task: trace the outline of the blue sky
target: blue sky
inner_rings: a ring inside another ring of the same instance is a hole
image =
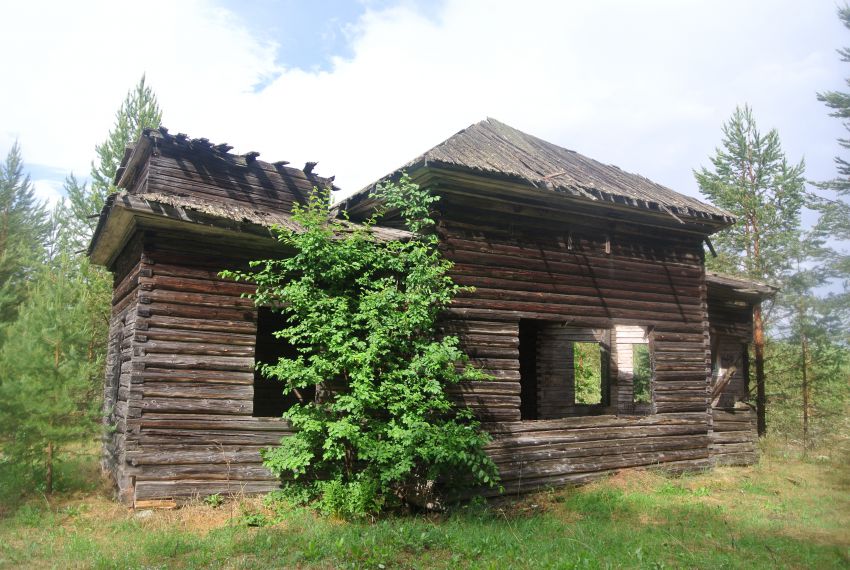
[[[379,9],[393,4],[389,1],[362,2],[347,0],[308,1],[300,0],[227,0],[221,4],[240,16],[250,31],[258,37],[277,43],[276,60],[283,66],[311,71],[331,71],[333,57],[349,58],[353,56],[352,41],[356,32],[357,20],[369,9]],[[261,88],[269,84],[268,80],[258,84]]]
[[[87,175],[96,145],[103,140],[128,89],[145,73],[163,108],[165,125],[172,130],[235,145],[236,152],[259,151],[265,160],[319,161],[318,172],[334,176],[345,191],[353,191],[487,115],[573,150],[642,175],[689,195],[698,194],[691,170],[707,163],[721,137],[720,127],[737,105],[749,102],[763,131],[776,126],[790,160],[806,159],[808,177],[819,181],[834,176],[833,160],[843,128],[814,97],[818,90],[843,89],[850,67],[840,62],[834,49],[850,44],[850,34],[838,23],[833,0],[643,0],[548,1],[450,0],[433,1],[149,0],[143,4],[121,0],[83,0],[64,3],[34,0],[6,4],[0,11],[0,49],[8,55],[0,97],[0,153],[5,154],[17,138],[41,196],[56,199],[66,174]]]

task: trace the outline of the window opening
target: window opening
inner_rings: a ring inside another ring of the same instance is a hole
[[[255,368],[254,379],[253,417],[279,417],[295,403],[306,403],[315,399],[315,386],[296,390],[286,393],[284,383],[274,378],[266,377],[261,370]],[[282,357],[292,358],[298,355],[296,349],[284,339],[275,337],[274,333],[288,326],[288,322],[285,316],[266,307],[259,307],[257,318],[257,331],[255,349],[255,363],[274,364]]]
[[[629,325],[617,325],[615,329],[618,373],[618,410],[622,413],[651,413],[653,372],[651,348],[647,331],[644,327]]]
[[[520,412],[522,420],[538,420],[538,402],[537,357],[538,327],[533,321],[521,320],[519,324],[519,349],[520,371]]]
[[[519,324],[520,404],[520,416],[522,420],[551,419],[605,413],[611,399],[609,382],[610,334],[609,330],[567,326],[560,322],[522,319]]]

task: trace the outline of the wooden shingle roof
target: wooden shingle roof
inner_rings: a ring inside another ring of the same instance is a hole
[[[461,131],[409,162],[381,180],[386,180],[403,171],[411,172],[424,167],[463,171],[504,179],[537,189],[559,193],[590,201],[616,204],[670,214],[674,217],[688,218],[724,225],[734,222],[734,217],[724,210],[679,193],[639,175],[626,172],[615,166],[605,164],[518,130],[489,117]],[[352,205],[365,197],[379,181],[350,197],[348,204]]]

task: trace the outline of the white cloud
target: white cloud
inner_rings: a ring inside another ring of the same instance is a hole
[[[236,151],[259,150],[266,160],[320,161],[319,173],[333,175],[346,190],[353,190],[430,148],[458,130],[488,115],[579,152],[642,174],[684,192],[695,193],[691,169],[705,163],[720,139],[720,126],[738,103],[750,102],[763,128],[778,127],[792,160],[806,153],[810,178],[829,178],[841,127],[814,98],[814,91],[841,87],[842,68],[833,49],[850,42],[836,18],[832,2],[811,2],[803,12],[796,1],[604,2],[498,2],[479,0],[446,0],[426,16],[407,3],[384,10],[371,9],[352,27],[353,57],[334,61],[331,71],[313,72],[287,68],[274,60],[275,46],[252,38],[240,17],[205,0],[158,2],[14,3],[7,7],[0,28],[0,50],[21,55],[5,66],[6,78],[15,78],[13,86],[0,91],[0,151],[19,135],[26,160],[87,173],[94,147],[110,128],[114,112],[126,92],[144,71],[159,97],[169,129],[236,145]],[[252,87],[276,75],[259,94]]]
[[[64,195],[63,187],[62,183],[55,180],[39,179],[30,181],[32,185],[37,200],[45,204],[49,210],[52,210]]]

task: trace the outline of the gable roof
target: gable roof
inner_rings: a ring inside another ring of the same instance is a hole
[[[623,205],[670,214],[675,218],[684,217],[725,225],[734,222],[734,217],[724,210],[679,193],[639,175],[626,172],[615,166],[605,164],[523,132],[489,117],[459,132],[348,199],[351,206],[363,199],[376,184],[391,178],[404,170],[410,172],[425,167],[464,171],[501,178],[535,188],[568,195],[576,198]]]

